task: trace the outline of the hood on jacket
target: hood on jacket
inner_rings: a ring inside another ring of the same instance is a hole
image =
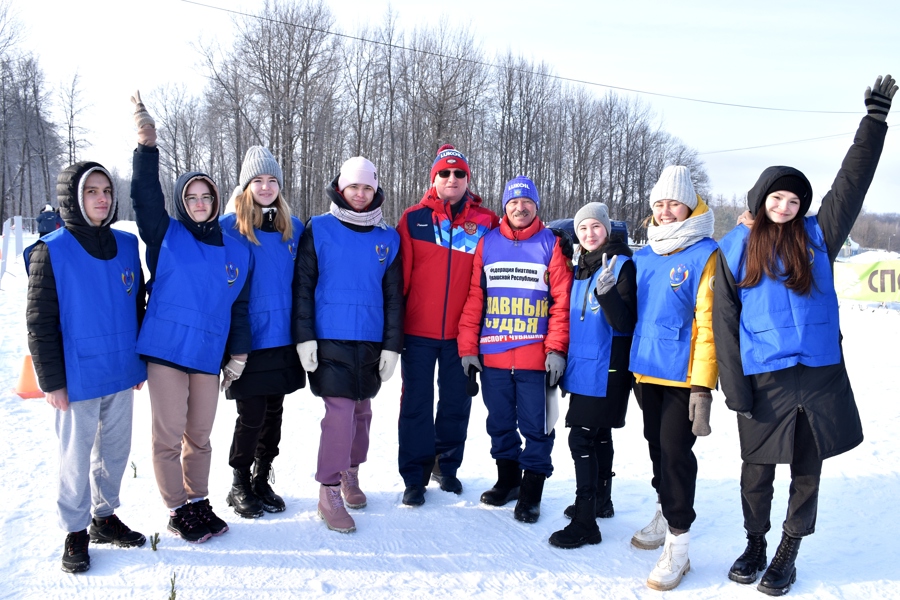
[[[769,193],[779,190],[769,190],[776,181],[783,178],[790,178],[799,181],[801,187],[805,186],[807,194],[803,195],[798,194],[801,201],[800,208],[797,214],[798,217],[804,217],[810,208],[812,200],[812,187],[805,175],[800,171],[794,168],[785,166],[772,166],[765,169],[759,177],[757,181],[749,191],[747,201],[749,210],[755,218],[759,210],[765,206],[765,201]]]
[[[99,227],[108,227],[117,219],[117,197],[112,177],[106,169],[98,163],[90,161],[82,161],[69,166],[60,172],[57,181],[57,194],[61,217],[68,227],[95,227],[88,218],[84,209],[82,193],[85,180],[91,174],[95,172],[103,173],[109,180],[112,190],[112,204],[106,217]]]
[[[221,236],[221,230],[218,220],[220,209],[220,196],[218,188],[210,176],[202,172],[192,171],[178,176],[173,189],[173,202],[175,213],[174,217],[198,239],[207,241],[211,238],[215,239],[216,236]],[[185,190],[194,180],[202,180],[208,184],[212,192],[214,199],[210,216],[208,220],[202,223],[195,222],[188,212],[184,199]]]
[[[341,175],[337,175],[330,184],[326,185],[325,194],[327,199],[343,209],[356,212],[343,197],[338,187],[338,181]],[[373,200],[363,212],[370,212],[382,206],[385,200],[384,190],[379,186],[375,192]]]

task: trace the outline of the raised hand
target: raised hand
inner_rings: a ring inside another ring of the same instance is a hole
[[[601,271],[598,278],[595,290],[597,297],[601,296],[609,292],[616,285],[616,277],[614,273],[614,269],[616,264],[618,255],[614,255],[611,260],[607,263],[607,256],[605,252],[601,259]]]
[[[882,78],[882,76],[878,76],[873,87],[867,87],[865,94],[865,103],[868,115],[880,121],[884,122],[890,109],[893,97],[898,89],[898,85],[889,73]]]

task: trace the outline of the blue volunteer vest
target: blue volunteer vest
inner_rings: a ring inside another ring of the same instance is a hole
[[[253,244],[235,228],[236,215],[231,214],[220,217],[220,224],[224,233],[240,242],[249,249],[253,259],[253,276],[250,282],[249,316],[252,336],[252,350],[287,346],[293,343],[291,329],[292,287],[294,267],[299,240],[304,228],[299,219],[292,217],[292,238],[285,242],[280,232],[267,232],[256,229],[255,234],[260,245]]]
[[[701,276],[710,256],[717,248],[717,243],[710,238],[705,238],[685,249],[669,255],[657,255],[648,244],[634,255],[637,273],[638,315],[631,349],[629,370],[635,373],[671,381],[687,381],[691,349],[693,323]]]
[[[598,269],[591,278],[580,280],[574,279],[570,297],[570,334],[567,364],[561,383],[562,388],[570,392],[593,397],[606,397],[607,387],[613,336],[631,336],[632,331],[618,332],[608,323],[594,293],[602,269]],[[622,266],[631,258],[619,254],[613,273],[617,280]]]
[[[485,234],[482,251],[483,273],[486,281],[484,318],[480,339],[480,349],[483,354],[498,354],[514,348],[543,341],[548,330],[549,314],[549,266],[557,238],[550,229],[542,229],[528,239],[517,241],[504,237],[498,228]]]
[[[231,309],[248,277],[250,253],[240,242],[227,235],[223,235],[224,246],[213,246],[200,242],[177,220],[171,218],[161,246],[152,290],[138,341],[138,352],[143,355],[164,360],[180,366],[211,374],[218,374],[224,353],[231,323]]]
[[[62,334],[68,399],[73,402],[97,398],[127,389],[146,379],[146,366],[135,350],[138,334],[137,299],[141,266],[137,239],[134,235],[116,230],[111,230],[116,239],[117,253],[115,259],[103,260],[91,256],[66,229],[59,229],[41,239],[48,248],[55,279],[60,313],[60,326]]]
[[[827,247],[816,217],[806,217],[803,222],[811,244],[808,249],[812,264],[813,285],[809,296],[801,296],[784,286],[783,278],[775,279],[763,277],[759,284],[751,288],[737,288],[742,304],[740,320],[740,343],[743,371],[745,376],[778,370],[801,364],[812,367],[818,367],[838,364],[841,360],[838,302],[834,287],[832,266],[827,255]],[[745,276],[744,254],[749,230],[741,224],[722,239],[721,247],[736,282],[740,282]]]
[[[317,339],[381,342],[383,338],[384,318],[384,298],[382,282],[388,268],[399,255],[399,234],[392,228],[383,229],[378,226],[365,233],[351,230],[330,213],[311,218],[318,265],[318,279],[315,292],[315,327]]]

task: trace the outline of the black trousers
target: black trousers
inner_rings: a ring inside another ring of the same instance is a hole
[[[280,395],[270,395],[256,396],[235,400],[238,414],[235,424],[235,429],[229,457],[230,467],[237,469],[249,469],[256,458],[270,462],[278,456],[281,434],[284,394]]]
[[[794,437],[793,457],[790,464],[791,478],[787,516],[783,524],[783,531],[792,537],[803,537],[814,533],[817,515],[817,506],[822,464],[808,419],[802,410],[797,416]],[[741,479],[741,496],[745,530],[750,534],[764,534],[770,530],[770,513],[774,490],[775,464],[755,464],[744,462],[742,466]]]
[[[612,465],[614,452],[611,434],[611,428],[591,428],[576,426],[572,426],[569,433],[568,440],[569,448],[575,465],[576,485],[576,496],[597,496],[599,481],[611,479],[612,474]]]
[[[672,529],[689,530],[697,515],[693,508],[698,467],[692,448],[696,441],[688,414],[690,389],[653,384],[640,383],[635,387],[640,399],[644,425],[644,436],[648,443],[653,470],[652,485],[659,495],[663,514]]]

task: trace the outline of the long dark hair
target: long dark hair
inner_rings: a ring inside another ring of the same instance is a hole
[[[805,227],[804,219],[799,216],[784,224],[778,224],[771,221],[763,209],[758,212],[747,241],[747,248],[745,254],[745,276],[738,286],[744,288],[750,288],[759,284],[764,275],[773,279],[784,277],[784,286],[800,295],[808,295],[814,285],[810,255],[808,250],[809,240]]]

